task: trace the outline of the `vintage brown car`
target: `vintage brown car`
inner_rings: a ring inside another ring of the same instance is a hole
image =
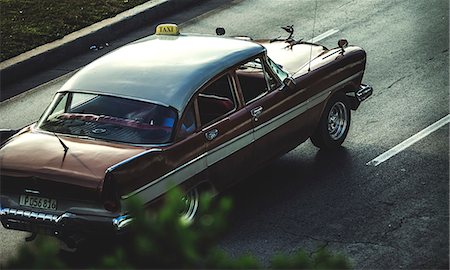
[[[126,212],[127,199],[138,197],[147,207],[174,186],[180,186],[185,192],[186,209],[183,217],[189,220],[194,218],[197,212],[199,193],[206,190],[217,192],[250,175],[268,161],[289,151],[309,138],[318,147],[327,149],[339,147],[347,136],[350,124],[350,110],[356,110],[361,102],[372,94],[372,88],[361,83],[365,69],[366,55],[364,50],[340,39],[338,48],[328,49],[321,45],[294,40],[291,35],[288,39],[256,40],[246,37],[227,37],[180,34],[176,25],[159,25],[156,34],[124,46],[96,60],[79,71],[58,91],[52,102],[39,121],[17,132],[3,130],[3,139],[0,150],[1,186],[1,222],[5,228],[33,232],[45,232],[68,242],[76,236],[108,231],[113,233],[122,231],[132,219]]]

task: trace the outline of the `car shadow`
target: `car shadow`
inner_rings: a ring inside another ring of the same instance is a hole
[[[269,209],[278,207],[282,208],[287,204],[299,197],[320,197],[339,189],[339,179],[343,178],[347,175],[351,174],[354,169],[354,162],[353,157],[350,151],[343,146],[333,151],[319,150],[310,146],[299,146],[298,148],[271,162],[267,166],[236,185],[222,195],[231,197],[234,203],[234,206],[231,220],[236,221],[244,219],[250,219],[259,215],[259,211],[266,211]]]
[[[318,150],[310,146],[301,146],[283,156],[268,163],[265,167],[223,193],[219,196],[233,199],[233,209],[228,219],[228,233],[233,234],[240,227],[239,223],[246,222],[251,223],[256,222],[267,215],[267,210],[272,215],[276,215],[277,209],[284,209],[299,197],[304,197],[309,201],[311,196],[318,200],[321,195],[326,197],[328,192],[333,192],[339,184],[336,180],[336,175],[346,174],[352,170],[352,156],[350,151],[343,147],[333,151]],[[84,268],[99,262],[98,254],[92,253],[92,250],[112,251],[116,247],[121,244],[114,239],[103,239],[87,242],[75,252],[62,252],[61,257],[67,262],[80,268]],[[305,211],[311,211],[308,206],[304,206]]]

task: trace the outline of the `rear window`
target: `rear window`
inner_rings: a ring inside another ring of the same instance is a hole
[[[177,119],[177,112],[172,108],[153,103],[109,96],[81,93],[67,92],[65,93],[58,93],[50,106],[41,118],[38,124],[38,128],[46,131],[79,136],[83,136],[110,141],[115,141],[136,144],[155,144],[166,143],[170,141]]]

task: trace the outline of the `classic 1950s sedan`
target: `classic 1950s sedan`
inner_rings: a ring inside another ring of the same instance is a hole
[[[321,45],[294,40],[291,35],[288,39],[256,40],[246,37],[227,37],[180,34],[176,24],[159,25],[155,34],[122,47],[96,60],[82,69],[63,85],[39,121],[19,131],[4,131],[0,149],[1,197],[1,222],[5,228],[33,232],[49,233],[67,242],[76,236],[108,231],[119,232],[133,219],[127,215],[126,204],[131,197],[138,197],[147,207],[174,186],[180,186],[185,192],[186,207],[183,217],[192,220],[197,213],[199,193],[206,190],[217,192],[248,176],[268,161],[289,151],[310,138],[314,145],[326,149],[340,147],[347,135],[350,124],[350,110],[356,110],[362,101],[372,94],[372,87],[361,84],[366,62],[366,53],[361,48],[347,45],[346,40],[340,40],[337,47],[330,50]]]

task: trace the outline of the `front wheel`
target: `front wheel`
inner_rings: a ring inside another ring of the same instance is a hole
[[[311,138],[312,143],[316,146],[322,149],[334,149],[339,147],[344,141],[348,133],[350,126],[351,115],[350,111],[348,98],[342,93],[337,93],[331,98],[327,104],[320,120],[319,124]]]

